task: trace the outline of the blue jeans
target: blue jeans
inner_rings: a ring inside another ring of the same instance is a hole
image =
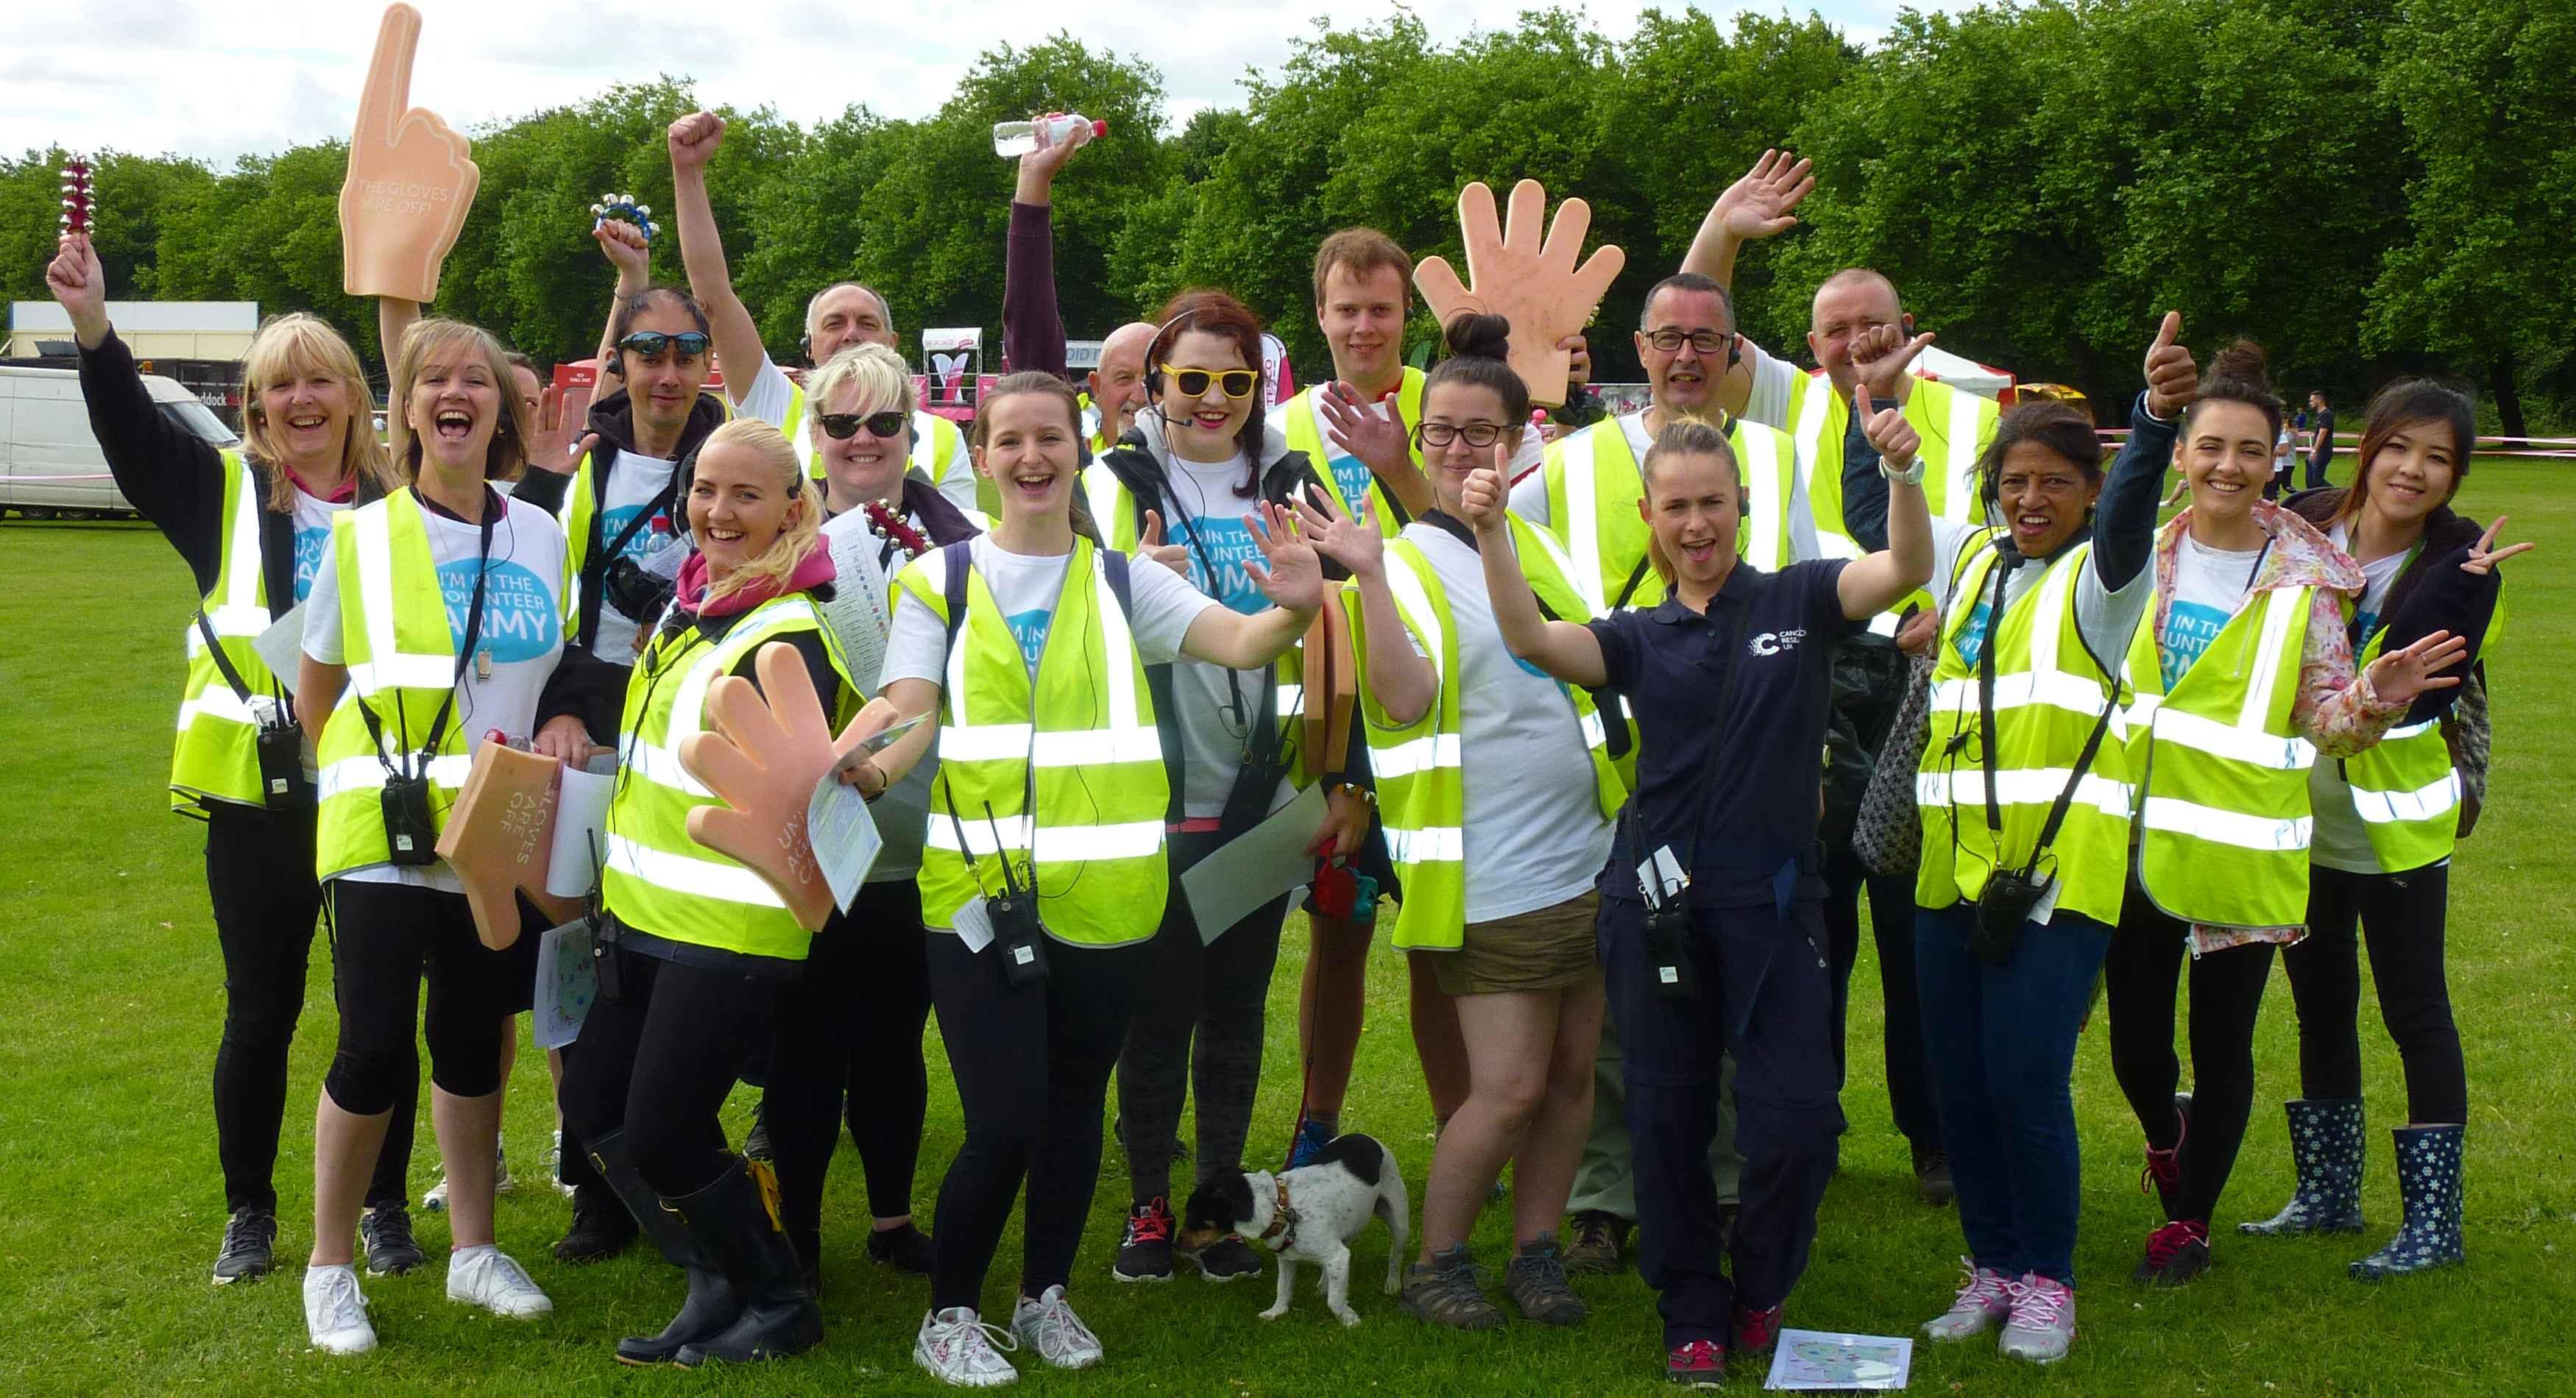
[[[1967,949],[1976,909],[1962,903],[1917,913],[1916,958],[1923,1032],[1942,1136],[1951,1163],[1961,1224],[1975,1264],[2014,1277],[2032,1272],[2073,1286],[2072,1256],[2079,1210],[2080,1166],[2069,1078],[2078,1034],[2109,945],[2111,928],[2061,909],[2046,926],[2027,925],[2011,959],[1998,966]]]

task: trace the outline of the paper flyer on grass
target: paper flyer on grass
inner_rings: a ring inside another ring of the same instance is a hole
[[[1780,1333],[1765,1388],[1773,1390],[1849,1391],[1897,1390],[1907,1387],[1912,1347],[1911,1339],[1830,1332],[1785,1329]]]

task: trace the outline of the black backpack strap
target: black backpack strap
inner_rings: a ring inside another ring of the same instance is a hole
[[[968,574],[971,560],[968,541],[960,541],[940,548],[944,569],[944,597],[947,611],[946,622],[947,646],[953,650],[965,617],[968,603]]]

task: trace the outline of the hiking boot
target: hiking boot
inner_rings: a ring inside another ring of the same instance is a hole
[[[1955,1187],[1950,1163],[1945,1149],[1936,1145],[1914,1147],[1912,1154],[1918,1196],[1923,1203],[1936,1207],[1950,1204],[1955,1197]]]
[[[1505,1268],[1504,1289],[1527,1320],[1561,1326],[1577,1324],[1588,1316],[1588,1307],[1570,1288],[1563,1256],[1552,1231],[1544,1231],[1520,1249]]]
[[[1963,1279],[1948,1311],[1923,1325],[1922,1331],[1933,1340],[1955,1340],[1976,1336],[2003,1324],[2011,1313],[2012,1298],[2016,1285],[2013,1279],[1995,1270],[1975,1265],[1971,1259],[1962,1257]]]
[[[239,1281],[254,1280],[272,1271],[274,1245],[278,1224],[273,1210],[245,1206],[234,1211],[229,1218],[217,1259],[212,1269],[211,1282],[216,1285],[228,1285]]]
[[[1022,1345],[1034,1350],[1044,1362],[1061,1369],[1083,1369],[1097,1364],[1104,1356],[1104,1346],[1073,1311],[1065,1299],[1063,1285],[1050,1286],[1040,1298],[1020,1297],[1016,1305],[1011,1330]]]
[[[2207,1223],[2197,1220],[2179,1220],[2166,1223],[2151,1234],[2144,1257],[2133,1273],[2133,1280],[2142,1284],[2171,1288],[2186,1285],[2207,1270],[2209,1263]]]
[[[1199,1267],[1205,1280],[1220,1283],[1242,1277],[1259,1275],[1263,1269],[1258,1255],[1240,1236],[1228,1234],[1195,1253],[1184,1254]]]
[[[871,1260],[904,1271],[922,1275],[930,1274],[934,1255],[931,1238],[911,1222],[896,1228],[870,1231],[866,1245],[867,1254]]]
[[[2364,1157],[2363,1104],[2354,1099],[2334,1100],[2296,1100],[2285,1103],[2296,1179],[2294,1194],[2280,1212],[2267,1221],[2239,1223],[2240,1234],[2266,1236],[2317,1233],[2358,1233],[2365,1227],[2359,1200]]]
[[[917,1334],[913,1354],[916,1364],[950,1386],[987,1387],[1011,1384],[1019,1375],[1000,1350],[1017,1348],[1017,1340],[1008,1330],[982,1322],[977,1312],[962,1306],[927,1313]]]
[[[1762,1353],[1770,1351],[1777,1342],[1784,1308],[1781,1304],[1760,1311],[1740,1306],[1733,1307],[1732,1318],[1735,1351],[1739,1353]]]
[[[2402,1127],[2392,1132],[2404,1213],[2403,1224],[2388,1244],[2369,1257],[2349,1264],[2349,1275],[2358,1280],[2379,1281],[2461,1263],[2465,1257],[2461,1231],[2463,1125]]]
[[[452,1255],[445,1290],[449,1300],[478,1307],[508,1319],[534,1319],[552,1313],[551,1301],[515,1261],[492,1245],[463,1249]]]
[[[2074,1303],[2071,1286],[2031,1272],[2014,1284],[2009,1316],[1999,1343],[1999,1352],[2006,1357],[2018,1358],[2045,1365],[2065,1358],[2075,1334]]]
[[[1665,1372],[1668,1381],[1681,1386],[1702,1389],[1722,1389],[1726,1379],[1724,1347],[1712,1341],[1698,1340],[1670,1348]]]
[[[1172,1279],[1174,1257],[1172,1216],[1166,1196],[1157,1196],[1131,1208],[1124,1237],[1113,1265],[1113,1277],[1120,1282],[1163,1282]]]
[[[601,1261],[621,1254],[633,1244],[640,1232],[635,1214],[610,1191],[587,1186],[577,1191],[573,1200],[571,1222],[565,1235],[553,1246],[552,1255],[558,1261],[580,1265]]]
[[[1414,1264],[1408,1267],[1399,1296],[1399,1307],[1406,1313],[1427,1322],[1470,1331],[1488,1330],[1504,1323],[1504,1315],[1481,1291],[1477,1270],[1465,1243],[1436,1253],[1430,1265]]]
[[[350,1355],[368,1352],[376,1347],[376,1335],[366,1315],[367,1304],[359,1287],[354,1268],[344,1265],[310,1266],[304,1277],[303,1298],[308,1324],[308,1337],[313,1347],[331,1354]]]
[[[425,1265],[427,1258],[417,1242],[406,1210],[398,1204],[381,1204],[362,1214],[359,1227],[369,1274],[375,1276],[397,1276],[407,1274]]]
[[[1568,1273],[1587,1275],[1614,1275],[1626,1268],[1625,1250],[1630,1227],[1628,1221],[1606,1211],[1588,1210],[1575,1215],[1571,1222],[1570,1241],[1563,1254]]]
[[[2190,1093],[2176,1093],[2174,1103],[2178,1125],[2174,1146],[2161,1150],[2150,1147],[2145,1150],[2145,1165],[2139,1182],[2142,1194],[2151,1193],[2158,1198],[2165,1219],[2172,1220],[2179,1210],[2179,1194],[2182,1153],[2188,1142]]]

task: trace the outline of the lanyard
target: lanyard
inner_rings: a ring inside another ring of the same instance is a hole
[[[417,758],[406,755],[405,768],[398,768],[386,754],[381,724],[371,705],[361,702],[358,706],[370,730],[380,761],[388,773],[412,778],[425,773],[438,748],[454,705],[457,688],[462,684],[479,640],[495,521],[505,507],[499,495],[486,484],[485,509],[480,523],[478,563],[464,638],[457,649],[454,673]],[[398,690],[395,696],[399,715],[400,697]],[[431,581],[437,583],[434,566]]]

